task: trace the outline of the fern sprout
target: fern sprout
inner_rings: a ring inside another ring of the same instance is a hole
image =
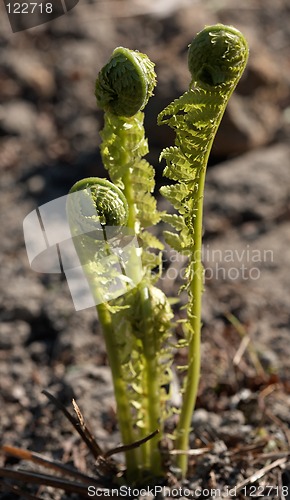
[[[110,180],[86,179],[76,184],[70,193],[77,197],[68,203],[68,214],[77,252],[84,263],[84,270],[97,299],[97,309],[105,340],[112,373],[117,407],[117,415],[123,443],[126,445],[126,476],[128,484],[142,484],[145,478],[164,478],[166,471],[161,452],[167,419],[173,412],[170,390],[175,347],[171,337],[175,324],[169,298],[155,285],[160,273],[154,274],[153,269],[161,268],[162,242],[148,230],[162,220],[173,227],[173,231],[164,231],[165,240],[175,250],[188,256],[186,279],[183,287],[188,291],[187,316],[184,323],[184,337],[178,344],[188,346],[188,360],[184,382],[179,420],[173,438],[178,453],[177,463],[182,475],[186,475],[191,419],[197,395],[200,367],[201,300],[203,285],[203,270],[201,259],[203,196],[206,168],[213,141],[228,101],[240,78],[247,62],[248,50],[244,37],[234,28],[219,24],[207,27],[196,36],[189,48],[189,67],[191,78],[189,90],[159,113],[158,124],[168,124],[176,132],[175,145],[162,150],[161,157],[167,161],[163,174],[173,182],[161,189],[162,195],[171,202],[177,213],[171,214],[159,213],[153,193],[155,185],[153,168],[144,157],[149,152],[144,130],[144,108],[153,92],[156,82],[154,65],[146,55],[120,47],[114,51],[109,61],[99,73],[96,83],[96,96],[98,104],[105,111],[101,150],[102,159]],[[126,288],[124,293],[113,298],[106,298],[106,288],[120,278],[113,273],[108,274],[108,268],[99,257],[110,251],[107,229],[111,226],[110,236],[115,239],[123,226],[139,240],[139,246],[133,248],[129,258],[128,270],[130,279],[136,286]],[[142,443],[137,447],[131,446],[135,442]],[[102,287],[105,291],[100,299]]]

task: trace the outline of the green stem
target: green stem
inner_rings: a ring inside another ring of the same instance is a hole
[[[178,466],[181,470],[182,476],[186,476],[188,465],[188,455],[189,437],[191,430],[191,420],[197,397],[200,373],[201,316],[202,297],[203,287],[203,267],[201,259],[202,249],[203,200],[206,171],[209,157],[213,142],[223,116],[228,101],[234,89],[232,87],[229,91],[219,114],[216,118],[215,124],[211,138],[208,143],[202,169],[199,176],[198,183],[197,201],[193,228],[194,234],[194,244],[192,256],[192,273],[190,286],[191,302],[189,313],[189,319],[192,330],[192,336],[189,343],[189,350],[188,355],[189,363],[183,396],[182,405],[179,422],[176,429],[176,449],[180,450],[184,452],[178,456],[177,461]]]
[[[160,411],[160,394],[158,370],[158,360],[156,353],[154,334],[152,330],[152,321],[150,322],[152,315],[152,308],[149,294],[148,287],[144,285],[140,287],[140,299],[144,325],[148,322],[148,328],[145,327],[145,333],[142,339],[143,346],[144,368],[143,380],[145,397],[144,402],[144,435],[148,435],[153,432],[159,427],[161,418]],[[146,442],[144,446],[144,451],[145,467],[157,476],[161,475],[161,459],[158,444],[160,440],[160,433],[153,438]]]
[[[100,323],[101,323],[106,346],[109,363],[112,373],[113,382],[117,408],[117,413],[118,421],[122,438],[122,442],[126,445],[131,444],[136,441],[136,437],[133,428],[132,416],[127,394],[127,387],[123,377],[122,368],[119,355],[119,347],[116,341],[112,324],[111,315],[105,303],[96,306]],[[134,449],[126,452],[127,477],[129,481],[135,481],[138,477],[139,473],[138,466],[139,462],[138,455],[138,449]]]
[[[136,209],[134,199],[134,194],[131,181],[131,168],[128,168],[128,170],[126,174],[123,178],[124,186],[124,191],[123,191],[128,203],[129,213],[128,217],[127,226],[128,227],[136,231],[137,233],[136,222]]]
[[[191,420],[196,401],[200,375],[200,349],[201,327],[201,305],[203,285],[203,268],[201,260],[202,236],[203,202],[203,194],[206,170],[205,166],[200,175],[198,193],[198,200],[194,225],[195,245],[193,251],[193,264],[192,271],[193,275],[190,290],[192,297],[192,302],[190,312],[190,321],[192,329],[192,337],[189,344],[189,350],[188,354],[189,362],[185,388],[183,396],[183,402],[179,422],[176,431],[177,438],[176,441],[176,448],[185,452],[177,457],[177,462],[184,478],[186,474],[188,465],[188,456],[186,453],[188,449],[189,437],[191,429]]]
[[[143,385],[144,394],[143,411],[144,427],[140,430],[141,438],[147,436],[156,430],[159,424],[160,418],[160,399],[158,379],[157,366],[158,361],[156,357],[156,353],[152,328],[152,321],[150,322],[152,315],[152,311],[148,289],[146,285],[142,284],[136,290],[139,295],[141,316],[140,321],[149,325],[144,327],[145,334],[142,339],[143,347],[142,357],[144,362]],[[149,440],[141,446],[143,468],[149,470],[155,474],[161,474],[161,461],[158,446],[158,442],[161,436],[157,435]],[[127,174],[123,177],[124,187],[124,191],[129,207],[129,216],[127,226],[133,229],[138,234],[139,229],[136,225],[136,209],[134,201],[134,194],[131,179],[131,173],[129,168]],[[135,255],[133,255],[131,264],[134,268],[134,259]]]

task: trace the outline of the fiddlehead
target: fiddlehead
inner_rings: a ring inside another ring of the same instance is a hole
[[[175,207],[184,217],[180,218],[166,216],[166,222],[171,222],[174,227],[181,231],[181,237],[177,240],[174,236],[170,241],[177,251],[191,250],[193,241],[193,224],[195,205],[197,198],[197,189],[201,173],[205,169],[213,140],[229,99],[241,76],[245,67],[248,55],[248,49],[244,38],[238,30],[218,24],[204,29],[195,38],[189,48],[188,63],[192,78],[189,90],[164,109],[159,115],[158,124],[167,124],[176,131],[175,146],[164,149],[160,158],[165,158],[167,165],[164,171],[164,175],[179,182],[172,186],[166,186],[161,189],[162,194],[172,202]]]
[[[100,72],[96,81],[96,86],[95,93],[99,106],[106,111],[118,116],[131,117],[144,108],[153,92],[156,82],[156,76],[154,70],[154,65],[146,55],[139,52],[127,49],[122,47],[118,47],[114,51],[109,61]]]
[[[201,299],[203,283],[203,270],[201,260],[203,195],[206,168],[213,140],[225,110],[227,103],[245,68],[248,56],[248,47],[243,35],[236,29],[219,24],[206,28],[197,35],[190,46],[188,63],[192,78],[188,91],[161,112],[158,119],[160,124],[166,123],[176,131],[175,146],[164,149],[160,157],[166,160],[165,176],[177,182],[172,185],[161,188],[161,193],[177,208],[178,214],[164,216],[164,221],[170,223],[178,233],[166,232],[165,236],[169,244],[177,251],[186,253],[189,257],[189,263],[187,271],[187,288],[189,297],[187,309],[188,319],[185,332],[189,343],[188,368],[184,386],[182,407],[179,423],[176,430],[176,447],[184,451],[180,456],[178,463],[184,476],[187,468],[186,452],[188,445],[191,417],[197,394],[200,366]]]
[[[242,34],[235,28],[218,24],[216,25],[207,27],[198,34],[190,46],[188,56],[188,64],[189,70],[192,76],[192,83],[201,87],[210,88],[222,85],[228,85],[232,88],[236,85],[245,67],[248,55],[248,49],[247,44]]]
[[[68,198],[68,213],[71,223],[72,233],[74,236],[84,234],[96,239],[104,239],[104,231],[106,227],[113,227],[115,234],[119,231],[121,227],[126,225],[128,218],[128,205],[126,199],[121,190],[117,188],[114,184],[105,179],[92,177],[80,180],[71,188]]]
[[[157,290],[151,285],[155,278],[150,270],[160,264],[161,257],[150,252],[149,247],[163,248],[157,238],[144,229],[155,224],[161,219],[156,207],[156,201],[152,194],[154,187],[154,168],[143,158],[148,152],[148,146],[143,127],[144,115],[142,110],[152,94],[156,81],[153,64],[144,54],[120,48],[114,51],[109,62],[100,72],[96,84],[96,93],[97,101],[105,111],[105,125],[101,135],[102,139],[101,150],[103,162],[109,173],[111,179],[123,192],[127,200],[129,208],[128,227],[132,229],[142,243],[141,254],[143,269],[142,279],[137,287],[119,299],[117,303],[124,308],[112,316],[112,322],[122,358],[123,376],[127,383],[129,400],[132,407],[133,418],[140,438],[144,437],[159,428],[160,434],[141,447],[142,467],[161,474],[161,463],[158,442],[162,436],[162,426],[169,398],[162,387],[168,380],[172,358],[164,346],[165,337],[170,335],[168,316],[172,315],[170,306],[161,292],[157,301]],[[159,362],[162,356],[163,364]]]
[[[178,183],[161,188],[161,193],[172,203],[180,215],[164,215],[164,221],[170,223],[180,234],[165,232],[165,236],[169,244],[179,252],[192,253],[196,238],[194,227],[198,202],[203,195],[203,189],[202,184],[212,143],[229,99],[241,76],[246,65],[248,54],[248,48],[245,40],[241,33],[234,28],[219,24],[214,26],[207,27],[196,36],[189,48],[188,63],[192,78],[189,90],[164,109],[159,115],[158,124],[167,124],[174,129],[176,133],[175,146],[164,149],[160,156],[166,160],[164,175]]]
[[[128,225],[142,241],[142,260],[148,277],[151,273],[151,269],[159,265],[161,257],[155,255],[149,252],[150,247],[161,249],[162,245],[156,238],[144,229],[157,223],[160,219],[155,199],[152,195],[155,184],[153,167],[143,158],[148,152],[148,144],[145,136],[143,123],[144,117],[142,110],[153,92],[156,82],[156,77],[153,64],[146,55],[139,52],[119,47],[113,53],[107,65],[100,71],[96,83],[96,95],[98,103],[105,110],[105,124],[101,134],[102,139],[101,152],[104,165],[107,169],[111,179],[125,194],[129,207]]]
[[[133,427],[131,406],[127,396],[127,384],[123,371],[123,361],[119,344],[120,340],[116,334],[113,319],[120,307],[114,307],[114,294],[110,293],[111,286],[115,290],[120,282],[120,266],[114,267],[120,263],[118,254],[111,253],[111,240],[117,237],[128,219],[128,205],[125,197],[120,189],[107,180],[98,178],[88,178],[77,182],[71,189],[67,199],[67,214],[75,247],[95,300],[99,318],[102,328],[106,345],[108,357],[113,376],[118,418],[123,444],[131,444],[137,439]],[[139,476],[137,450],[129,450],[126,454],[129,481]],[[129,278],[125,276],[125,284]],[[121,294],[126,292],[123,287]]]
[[[145,436],[159,429],[159,434],[154,438],[141,447],[143,468],[154,471],[155,475],[162,475],[158,443],[163,436],[164,428],[164,423],[170,414],[169,404],[172,392],[166,390],[171,381],[171,367],[173,360],[172,349],[170,341],[171,335],[171,320],[173,316],[168,300],[161,290],[148,283],[141,282],[135,289],[130,291],[127,295],[120,298],[120,304],[127,306],[113,317],[114,330],[122,356],[123,375],[128,387],[128,395],[132,409],[133,420],[140,438]]]
[[[114,247],[118,247],[119,241],[126,226],[128,218],[128,204],[122,192],[110,182],[105,179],[95,178],[87,178],[76,183],[71,189],[67,199],[67,213],[75,248],[81,264],[90,286],[96,304],[107,302],[118,295],[118,287],[115,294],[111,293],[113,283],[117,284],[121,279],[124,284],[127,278],[120,273],[120,260],[118,251],[114,252]],[[120,282],[119,290],[125,294],[126,288],[122,290]]]

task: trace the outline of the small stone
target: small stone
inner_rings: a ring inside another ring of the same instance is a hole
[[[221,416],[215,413],[213,413],[209,412],[204,409],[196,409],[193,414],[192,421],[192,426],[194,429],[199,428],[205,428],[213,430],[218,428],[221,422]]]
[[[34,51],[28,51],[22,52],[20,57],[19,51],[11,51],[6,54],[2,63],[6,69],[16,80],[18,84],[24,85],[34,90],[40,97],[45,98],[51,97],[55,91],[55,84],[53,71],[46,67]]]
[[[37,116],[36,111],[33,105],[24,101],[21,100],[17,101],[9,102],[0,106],[0,130],[3,134],[16,135],[28,137],[34,137],[36,133],[36,126]]]

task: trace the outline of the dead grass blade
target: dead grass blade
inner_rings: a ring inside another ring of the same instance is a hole
[[[146,442],[151,439],[157,434],[160,433],[158,429],[152,433],[144,438],[133,443],[132,444],[119,446],[110,450],[109,450],[104,454],[104,458],[107,458],[115,454],[128,451],[136,448],[140,446]]]
[[[100,455],[103,455],[103,451],[98,444],[90,432],[85,425],[80,423],[80,420],[71,415],[62,403],[46,390],[43,390],[42,393],[58,408],[59,408],[75,429],[79,434],[85,443],[95,459],[96,461]]]
[[[169,454],[172,455],[178,455],[185,454],[185,453],[189,456],[197,456],[202,455],[210,451],[212,449],[209,447],[204,447],[206,448],[192,449],[186,451],[180,450],[173,450],[169,451]]]
[[[87,498],[88,494],[88,487],[80,483],[68,481],[64,479],[54,477],[50,475],[27,471],[8,469],[10,468],[0,468],[0,477],[8,479],[12,479],[14,482],[19,481],[27,483],[36,484],[54,487],[55,488],[64,490],[66,492],[72,493],[76,493],[83,497]]]
[[[241,342],[239,347],[234,357],[234,365],[238,366],[245,351],[247,350],[251,359],[253,365],[258,376],[261,376],[264,380],[265,376],[265,371],[260,361],[255,348],[253,344],[250,336],[245,326],[239,321],[237,317],[230,313],[226,313],[225,316],[239,334],[241,338]]]
[[[91,485],[95,482],[95,479],[88,476],[76,470],[61,463],[53,461],[34,452],[20,448],[14,447],[8,445],[4,445],[1,449],[6,455],[9,455],[19,459],[29,461],[47,468],[51,469],[64,475],[67,475],[86,484]]]

